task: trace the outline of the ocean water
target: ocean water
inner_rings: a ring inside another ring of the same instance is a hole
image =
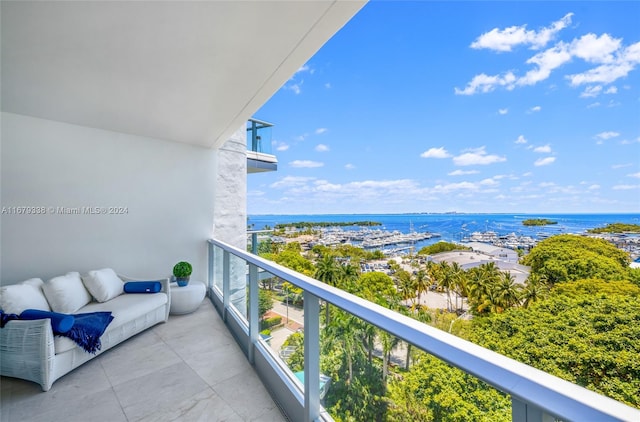
[[[277,224],[300,222],[341,222],[370,221],[382,223],[377,228],[405,233],[413,231],[438,233],[441,237],[431,239],[416,243],[417,248],[429,245],[441,240],[450,241],[458,241],[474,232],[493,231],[501,235],[512,233],[522,236],[530,236],[537,239],[540,234],[583,233],[589,229],[603,227],[610,223],[640,224],[640,214],[459,214],[343,214],[311,215],[249,215],[248,220],[249,226],[257,230],[268,226],[272,228]],[[522,223],[524,219],[543,218],[558,222],[554,225],[540,226],[524,226]]]

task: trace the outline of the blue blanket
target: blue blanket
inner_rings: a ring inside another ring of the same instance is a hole
[[[69,338],[75,342],[87,352],[94,354],[101,349],[101,342],[100,337],[114,318],[111,312],[92,312],[94,313],[74,314],[75,322],[70,330],[62,335]]]
[[[85,350],[86,352],[94,354],[101,349],[101,342],[100,337],[114,318],[111,312],[92,312],[94,313],[73,314],[75,320],[73,325],[69,331],[59,334],[69,338]],[[8,321],[20,319],[18,315],[14,314],[6,314],[0,309],[0,327],[3,327]]]

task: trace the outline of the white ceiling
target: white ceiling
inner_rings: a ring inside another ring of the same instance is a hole
[[[366,1],[83,1],[1,2],[1,103],[3,111],[120,132],[217,148],[261,106],[336,32],[364,5]]]

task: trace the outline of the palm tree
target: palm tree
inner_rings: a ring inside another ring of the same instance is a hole
[[[546,277],[535,274],[530,274],[526,281],[524,289],[522,291],[522,306],[526,308],[532,303],[538,300],[547,296],[549,289],[546,283]]]
[[[325,255],[316,265],[316,269],[314,275],[315,278],[325,283],[335,287],[337,284],[340,274],[340,268],[338,263],[337,263],[332,255]],[[326,306],[326,313],[325,324],[329,324],[330,317],[329,304],[327,301]]]
[[[416,302],[416,284],[414,279],[408,271],[401,270],[396,273],[396,278],[399,290],[402,300],[411,300],[412,308],[415,308]]]
[[[453,262],[450,268],[453,281],[453,288],[456,295],[456,310],[460,309],[463,305],[458,306],[458,299],[466,295],[466,272],[457,262]]]
[[[382,371],[382,378],[383,384],[386,391],[387,379],[389,370],[388,369],[389,364],[391,357],[392,351],[398,346],[400,342],[398,338],[383,330],[379,330],[378,337],[382,347],[383,366]]]
[[[494,298],[495,294],[495,285],[500,279],[500,272],[493,262],[490,262],[471,269],[468,274],[467,282],[468,296],[470,305],[475,312],[482,313],[490,309],[495,302]]]
[[[438,281],[438,285],[445,289],[447,297],[447,305],[448,311],[451,311],[452,307],[450,291],[455,287],[455,281],[451,269],[450,265],[445,261],[443,261],[438,264],[438,273],[439,277]]]
[[[363,338],[363,321],[357,317],[345,311],[338,310],[334,316],[334,319],[326,325],[323,338],[323,347],[325,351],[342,350],[348,374],[346,383],[350,384],[354,376],[353,365],[354,361],[358,353],[363,353],[363,343],[359,339]]]
[[[353,283],[356,282],[359,276],[358,268],[354,265],[345,263],[339,266],[339,280],[349,283]]]
[[[516,283],[514,278],[509,271],[501,273],[500,282],[495,287],[494,303],[496,312],[500,313],[505,309],[512,307],[520,302],[522,285]]]
[[[419,305],[422,302],[420,301],[422,293],[427,292],[429,287],[431,283],[431,279],[426,271],[422,270],[418,270],[414,277],[415,288],[417,295],[417,301]]]

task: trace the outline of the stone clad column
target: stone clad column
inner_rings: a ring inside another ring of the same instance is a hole
[[[217,155],[214,213],[213,224],[213,237],[224,242],[245,250],[247,245],[247,236],[246,232],[247,220],[246,201],[247,183],[246,128],[243,124],[219,149]],[[231,292],[230,301],[240,313],[246,316],[246,266],[245,261],[232,257],[230,264],[231,275],[230,284]],[[214,280],[218,283],[222,283],[222,256],[216,256],[214,264]]]

